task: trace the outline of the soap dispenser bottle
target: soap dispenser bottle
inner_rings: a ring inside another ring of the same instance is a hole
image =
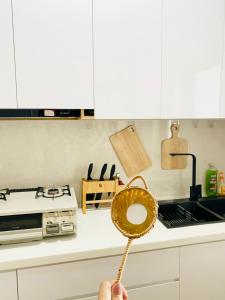
[[[212,163],[209,163],[209,167],[206,172],[206,195],[209,196],[216,196],[217,194],[217,179],[218,171]]]
[[[220,196],[224,196],[225,194],[225,180],[224,182],[225,178],[224,173],[225,172],[221,171],[219,172],[218,173],[218,182],[217,187],[218,195]]]

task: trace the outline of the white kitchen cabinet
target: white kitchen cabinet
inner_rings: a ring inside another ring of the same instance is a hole
[[[70,298],[83,298],[97,294],[100,282],[107,279],[114,278],[121,260],[120,255],[111,257],[88,260],[74,262],[34,268],[21,270],[18,270],[18,287],[20,300],[50,300]],[[159,250],[140,253],[130,254],[124,274],[123,279],[123,284],[129,288],[141,286],[146,286],[161,282],[166,282],[178,280],[179,276],[179,249],[173,248],[174,249]]]
[[[137,299],[146,300],[179,300],[179,282],[168,282],[170,283],[158,284],[154,285],[145,287],[143,287],[132,289],[127,290],[129,300],[139,300]],[[93,296],[95,297],[83,298],[77,299],[80,300],[98,300],[98,296]]]
[[[223,53],[223,64],[222,68],[221,85],[221,95],[220,112],[220,116],[221,118],[225,118],[225,30],[224,32],[224,36]]]
[[[180,300],[210,300],[214,299],[219,300],[224,300],[225,296],[225,241],[216,242],[196,245],[187,246],[181,248],[180,265]]]
[[[0,108],[17,108],[16,95],[16,91],[15,70],[14,57],[13,36],[12,13],[11,0],[0,0],[0,36],[1,40],[0,53]]]
[[[179,300],[179,282],[169,282],[171,283],[167,283],[155,285],[151,286],[128,290],[128,296],[129,300],[139,300],[137,299],[146,300]]]
[[[16,63],[18,91],[18,102],[19,108],[93,108],[93,75],[92,32],[92,0],[12,0],[14,16],[15,48]]]
[[[17,284],[16,271],[10,271],[12,272],[8,272],[0,273],[0,298],[3,300],[16,300],[18,299],[17,292]]]
[[[220,104],[221,74],[223,43],[224,17],[224,0],[165,0],[163,7],[163,35],[162,68],[162,118],[217,118],[220,114]]]
[[[94,0],[93,12],[94,20],[94,74],[95,112],[96,118],[132,119],[156,118],[160,118],[161,66],[161,24],[162,0]]]
[[[220,114],[221,119],[222,118],[225,118],[225,63],[224,61],[224,65],[222,73],[222,81],[221,96]],[[224,58],[225,60],[225,57]]]

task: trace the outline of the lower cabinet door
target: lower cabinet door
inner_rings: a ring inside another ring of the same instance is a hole
[[[10,271],[12,272],[8,272],[0,273],[0,299],[3,300],[16,300],[18,299],[17,290],[17,284],[16,271]]]
[[[179,300],[179,282],[169,282],[171,283],[167,283],[156,285],[134,289],[128,290],[128,296],[129,300],[139,300],[137,299],[146,300]]]
[[[105,279],[109,278],[113,278],[121,261],[121,256],[114,256],[59,264],[18,270],[18,282],[19,300],[61,300],[77,298],[86,297],[97,294],[100,282]],[[124,274],[123,280],[123,284],[127,287],[149,286],[163,282],[173,282],[179,278],[179,251],[175,248],[159,250],[146,252],[134,253],[130,253]]]
[[[218,241],[209,243],[185,246],[181,248],[180,255],[180,300],[224,300],[225,298],[225,241]]]
[[[144,287],[133,289],[128,290],[128,299],[131,300],[179,300],[179,283],[178,281],[176,282],[172,282]],[[98,296],[94,296],[94,297],[75,299],[78,300],[98,300]]]

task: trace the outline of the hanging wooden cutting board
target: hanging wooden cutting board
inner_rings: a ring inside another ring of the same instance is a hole
[[[188,151],[188,144],[187,140],[178,136],[179,132],[179,126],[177,123],[173,123],[170,128],[171,130],[172,136],[168,139],[163,140],[161,146],[161,165],[162,169],[182,169],[186,168],[187,164],[187,157],[185,156],[171,156],[170,153],[187,153]]]
[[[151,166],[151,161],[148,155],[143,146],[134,126],[128,126],[128,127],[114,134],[110,137],[110,141],[128,177],[131,177],[148,168]]]

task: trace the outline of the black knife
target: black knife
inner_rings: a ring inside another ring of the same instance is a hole
[[[101,181],[104,180],[104,176],[106,172],[107,168],[107,164],[105,163],[102,168],[99,180]],[[95,200],[100,200],[102,196],[102,193],[97,193],[95,196]],[[100,203],[95,203],[95,207],[98,208],[99,204]]]
[[[93,168],[93,163],[90,163],[88,169],[87,180],[93,180],[91,176],[91,175]],[[94,200],[95,194],[93,193],[91,194],[87,194],[86,197],[86,201],[89,201]]]
[[[116,167],[114,163],[111,168],[110,174],[110,178],[108,179],[113,180],[115,172]],[[108,196],[110,196],[111,192],[108,192]]]

